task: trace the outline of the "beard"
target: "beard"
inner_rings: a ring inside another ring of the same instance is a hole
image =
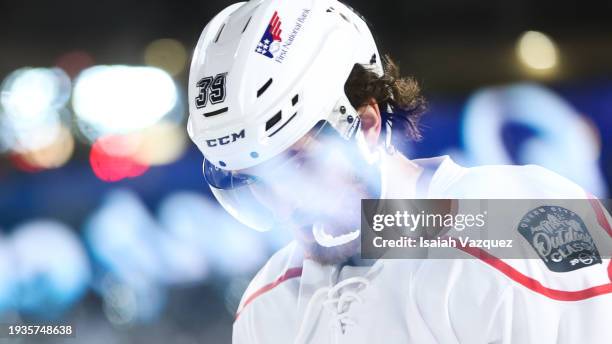
[[[295,182],[289,189],[276,193],[280,195],[292,195],[293,199],[286,204],[296,203],[295,207],[287,217],[289,228],[293,228],[294,236],[305,252],[305,257],[321,264],[332,265],[343,263],[361,252],[360,228],[361,224],[361,200],[379,197],[382,181],[379,167],[368,164],[357,151],[327,159],[317,171],[306,175],[304,183]]]
[[[332,203],[319,203],[319,207],[312,212],[308,209],[297,210],[291,215],[294,222],[294,236],[305,252],[305,257],[324,265],[334,265],[343,263],[361,253],[361,199],[373,197],[362,180],[353,180],[353,183],[343,188],[328,188],[336,193]],[[343,243],[342,237],[349,241]],[[320,231],[314,228],[320,226]]]

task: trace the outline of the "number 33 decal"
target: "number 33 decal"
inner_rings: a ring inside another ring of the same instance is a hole
[[[217,75],[213,78],[212,76],[203,78],[195,85],[199,88],[199,95],[195,98],[195,102],[197,109],[202,108],[206,106],[209,99],[211,104],[217,104],[222,102],[225,100],[226,92],[226,77],[227,73],[222,73]]]

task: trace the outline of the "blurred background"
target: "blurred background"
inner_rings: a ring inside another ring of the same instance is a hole
[[[232,2],[219,0],[79,1],[0,0],[0,323],[56,322],[75,325],[78,343],[212,343],[230,343],[233,317],[244,288],[268,257],[291,239],[286,232],[259,233],[241,226],[217,206],[201,176],[202,157],[185,135],[188,63],[198,37],[208,19]],[[424,139],[418,143],[406,142],[401,149],[413,158],[447,154],[463,165],[537,163],[560,173],[601,198],[610,196],[612,177],[612,1],[535,0],[495,1],[475,0],[379,1],[346,1],[369,19],[382,49],[399,60],[403,73],[416,77],[430,101],[430,111],[424,118]],[[37,342],[56,343],[62,339],[44,338]]]

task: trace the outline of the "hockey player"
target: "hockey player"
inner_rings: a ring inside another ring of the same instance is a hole
[[[258,0],[229,6],[211,20],[202,33],[194,54],[189,78],[189,136],[204,154],[204,176],[217,200],[234,217],[258,231],[276,228],[293,231],[297,240],[275,254],[253,280],[244,295],[235,318],[233,340],[237,343],[612,343],[612,267],[608,252],[589,252],[592,259],[577,263],[560,258],[554,266],[544,259],[504,259],[471,250],[460,251],[465,259],[359,260],[360,200],[366,198],[516,199],[585,198],[585,191],[564,178],[537,166],[492,166],[472,168],[460,167],[447,156],[413,161],[393,148],[395,140],[418,137],[418,120],[425,106],[415,81],[400,77],[398,67],[390,59],[383,62],[366,22],[349,7],[335,0]],[[580,214],[591,236],[608,241],[612,236],[608,214],[593,200],[591,209]],[[526,203],[508,223],[509,231],[530,211]]]

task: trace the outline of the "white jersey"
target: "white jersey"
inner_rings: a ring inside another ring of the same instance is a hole
[[[499,259],[491,256],[486,259],[420,260],[379,259],[373,264],[322,265],[310,259],[305,259],[299,244],[293,242],[275,254],[255,277],[246,291],[239,307],[234,325],[233,342],[237,344],[280,343],[519,343],[612,343],[612,265],[608,253],[602,256],[601,263],[562,273],[549,270],[542,260]],[[515,198],[519,199],[550,198],[586,198],[585,191],[566,179],[538,166],[490,166],[467,168],[456,165],[448,156],[414,161],[420,165],[437,165],[431,173],[423,172],[418,186],[429,198]],[[383,198],[410,198],[415,186],[403,186],[402,163],[403,156],[396,154],[387,162],[390,166],[384,170],[383,183]],[[595,225],[589,228],[592,235],[612,241],[611,218],[597,201],[592,201]]]

